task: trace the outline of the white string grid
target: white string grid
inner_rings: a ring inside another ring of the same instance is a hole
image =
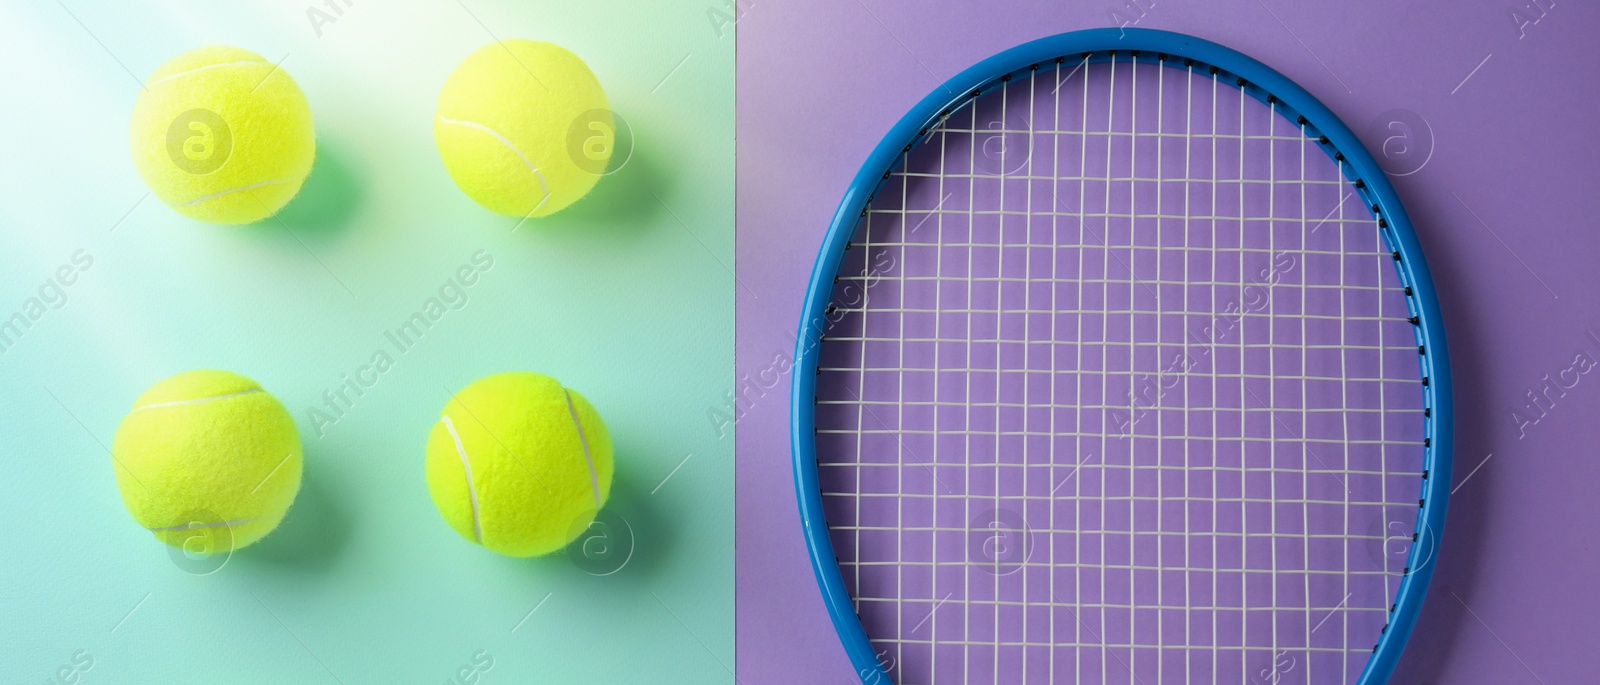
[[[818,463],[830,533],[856,608],[885,668],[898,683],[1351,683],[1385,626],[1415,522],[1424,433],[1421,369],[1407,301],[1379,226],[1337,162],[1294,120],[1200,66],[1078,58],[1014,76],[954,111],[906,154],[874,196],[841,268],[821,350],[816,412]]]

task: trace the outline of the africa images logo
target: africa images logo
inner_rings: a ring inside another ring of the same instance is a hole
[[[317,438],[323,437],[332,426],[345,417],[358,401],[394,367],[398,359],[417,346],[430,330],[450,312],[464,309],[470,301],[468,290],[494,266],[494,257],[481,248],[471,255],[468,262],[460,266],[438,287],[436,295],[426,298],[421,307],[395,327],[382,333],[386,344],[374,349],[367,363],[359,365],[352,373],[341,373],[337,383],[325,389],[321,395],[324,403],[307,407],[305,411],[308,422],[315,426]]]
[[[191,109],[175,117],[169,127],[166,138],[168,156],[177,167],[191,174],[200,175],[212,173],[225,164],[232,152],[232,136],[230,127],[220,115],[207,109]]]

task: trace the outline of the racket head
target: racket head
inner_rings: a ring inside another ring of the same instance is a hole
[[[830,305],[847,251],[877,190],[903,162],[905,154],[949,116],[1001,82],[1065,60],[1092,64],[1110,60],[1173,64],[1176,59],[1208,70],[1256,101],[1270,104],[1276,113],[1299,123],[1308,136],[1323,139],[1322,149],[1330,158],[1338,153],[1346,179],[1383,228],[1382,239],[1395,254],[1395,267],[1413,320],[1426,412],[1423,431],[1422,477],[1412,541],[1386,623],[1357,682],[1370,685],[1387,681],[1413,628],[1431,578],[1449,495],[1453,433],[1452,389],[1447,345],[1432,279],[1411,222],[1384,172],[1356,137],[1330,110],[1292,81],[1259,62],[1221,45],[1178,33],[1136,28],[1074,31],[1036,40],[999,53],[958,74],[917,104],[883,137],[848,187],[824,239],[805,297],[797,341],[791,400],[792,455],[798,503],[813,570],[835,628],[860,679],[871,684],[894,682],[881,654],[875,649],[856,611],[830,536],[818,468],[816,407],[822,340],[831,325]]]

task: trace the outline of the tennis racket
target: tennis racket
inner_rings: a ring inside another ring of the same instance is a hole
[[[842,643],[863,683],[1130,683],[1376,684],[1386,682],[1413,627],[1430,579],[1449,492],[1452,418],[1448,356],[1433,284],[1411,224],[1384,172],[1345,125],[1300,86],[1241,53],[1196,38],[1152,30],[1097,29],[1045,38],[1005,51],[961,73],[916,105],[882,140],[851,183],[826,235],[808,290],[798,337],[791,426],[798,501],[815,574]]]

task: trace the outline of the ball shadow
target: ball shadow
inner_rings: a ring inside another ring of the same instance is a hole
[[[659,218],[672,212],[660,199],[668,196],[671,186],[658,157],[659,151],[648,145],[636,144],[627,160],[601,178],[588,194],[570,206],[548,217],[528,219],[519,230],[535,234],[576,233],[614,238],[633,238],[639,236]]]
[[[618,569],[617,574],[630,573],[652,575],[659,571],[668,551],[672,546],[675,531],[668,525],[668,519],[655,510],[654,502],[648,489],[640,480],[640,475],[636,469],[628,469],[615,474],[609,507],[617,517],[627,522],[632,531],[634,547],[632,555],[625,566]]]
[[[365,189],[351,169],[340,147],[320,136],[317,141],[317,153],[313,168],[298,194],[273,218],[264,219],[257,224],[274,224],[280,220],[302,238],[311,239],[330,236],[349,226],[349,220],[365,199]]]
[[[587,530],[565,548],[521,565],[547,582],[552,571],[559,571],[580,577],[587,575],[601,582],[634,575],[652,575],[658,572],[676,535],[654,506],[649,491],[630,465],[627,448],[618,447],[619,467],[614,475],[610,496],[605,506]]]
[[[281,569],[307,573],[321,573],[332,567],[348,541],[350,529],[349,513],[342,510],[323,482],[321,474],[311,459],[307,459],[302,485],[294,503],[278,528],[255,544],[235,553],[233,562],[248,567]]]

